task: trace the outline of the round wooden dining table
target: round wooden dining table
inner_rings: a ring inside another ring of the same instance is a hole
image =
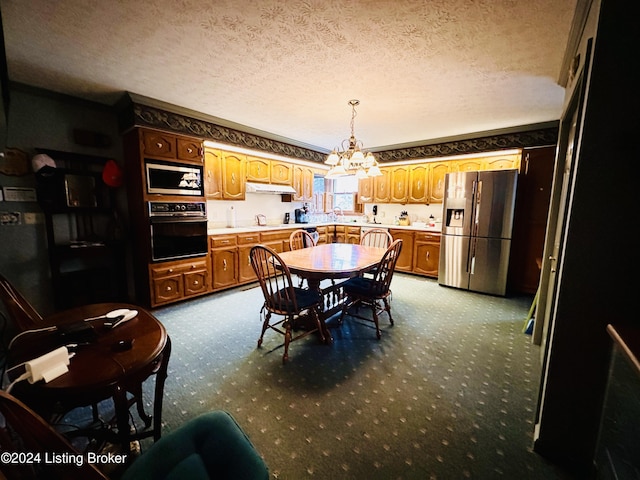
[[[279,253],[280,258],[287,266],[291,272],[306,280],[309,289],[318,291],[323,299],[323,306],[320,315],[324,329],[325,338],[332,342],[331,334],[326,327],[326,320],[336,313],[341,310],[345,297],[339,284],[334,280],[350,278],[371,270],[378,265],[387,249],[356,244],[332,243]],[[321,281],[331,279],[331,284],[322,289]]]
[[[165,327],[150,312],[138,306],[120,303],[102,303],[82,306],[47,316],[42,329],[24,332],[13,340],[9,354],[10,366],[30,360],[61,346],[67,346],[74,354],[69,363],[69,371],[47,383],[40,381],[30,385],[26,380],[15,385],[14,394],[43,415],[50,414],[55,404],[61,412],[82,406],[94,405],[107,398],[113,398],[118,440],[126,447],[133,440],[153,435],[156,440],[160,438],[162,403],[163,392],[171,346]],[[142,398],[142,382],[156,374],[153,410],[153,417],[144,412]],[[129,410],[132,403],[136,404],[140,416],[144,421],[147,428],[153,423],[153,429],[133,436],[130,431]],[[137,316],[113,328],[106,325],[112,320],[104,317],[107,313],[120,309],[137,310]],[[56,328],[47,331],[47,326]]]
[[[312,247],[285,252],[279,254],[291,272],[302,277],[307,280],[310,289],[318,289],[321,281],[327,279],[334,279],[349,278],[370,270],[378,264],[386,251],[386,249],[355,244],[339,243],[323,244]]]

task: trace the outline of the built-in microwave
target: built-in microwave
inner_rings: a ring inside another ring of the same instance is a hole
[[[150,160],[145,161],[147,193],[152,194],[177,195],[202,196],[204,195],[202,179],[203,175],[203,170],[202,166],[196,165],[180,164]]]

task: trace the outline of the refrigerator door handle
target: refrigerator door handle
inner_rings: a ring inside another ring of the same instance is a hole
[[[473,230],[472,235],[477,237],[479,229],[480,212],[482,192],[482,185],[484,181],[480,180],[475,183],[474,187],[475,193],[474,197],[475,201],[473,216]]]
[[[467,261],[467,272],[472,276],[475,272],[475,263],[477,238],[472,238],[469,249],[469,253]]]

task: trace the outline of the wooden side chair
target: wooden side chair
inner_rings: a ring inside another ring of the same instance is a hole
[[[0,274],[0,297],[9,316],[14,325],[15,329],[19,332],[40,328],[44,326],[43,318],[21,293],[11,284],[7,278]]]
[[[262,330],[258,343],[259,348],[262,344],[264,335],[267,329],[272,329],[284,336],[284,345],[283,364],[288,360],[288,354],[289,344],[293,341],[318,331],[323,342],[325,341],[324,330],[318,314],[321,300],[318,292],[293,286],[289,269],[275,251],[263,245],[256,245],[251,249],[250,254],[251,263],[259,282],[265,301],[261,311],[264,316]],[[301,315],[307,311],[313,323],[294,336],[293,332],[301,319]],[[284,317],[272,323],[271,318],[273,314]]]
[[[360,241],[360,245],[366,246],[370,246],[380,248],[388,248],[393,241],[391,234],[385,229],[378,229],[374,229],[366,230],[362,235]]]
[[[223,478],[269,480],[269,470],[247,436],[231,415],[223,411],[212,411],[193,418],[152,445],[139,457],[127,465],[124,472],[117,472],[121,480],[155,479],[170,478],[206,479]],[[107,476],[87,460],[62,436],[24,403],[4,391],[0,391],[0,412],[4,418],[5,426],[0,429],[0,446],[3,452],[28,452],[34,454],[65,454],[70,458],[80,458],[79,462],[40,462],[36,465],[4,463],[0,465],[0,477],[25,479],[94,480],[108,480]]]
[[[297,250],[311,247],[317,245],[310,233],[303,229],[298,229],[291,233],[289,240],[290,250]],[[300,277],[299,282],[299,287],[302,287],[304,283],[304,279]]]
[[[302,229],[298,229],[291,233],[289,240],[291,250],[296,250],[311,247],[316,245],[315,241],[314,241],[312,236],[307,231]]]
[[[391,326],[394,322],[391,313],[389,298],[391,294],[390,286],[396,264],[402,248],[402,239],[397,239],[390,245],[375,270],[373,277],[360,276],[351,278],[342,284],[347,300],[343,307],[339,323],[341,323],[345,315],[354,317],[373,322],[375,326],[377,339],[381,339],[378,317],[383,310],[387,312]],[[355,313],[349,313],[350,309],[355,308],[364,305],[371,307],[372,319],[367,318]],[[380,307],[378,301],[383,301],[384,309]]]

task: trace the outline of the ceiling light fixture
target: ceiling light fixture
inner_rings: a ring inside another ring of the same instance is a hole
[[[326,178],[334,178],[347,175],[354,175],[359,178],[378,176],[382,174],[375,158],[371,152],[362,151],[363,145],[361,141],[356,140],[354,133],[354,121],[356,114],[355,108],[361,101],[353,99],[348,102],[352,109],[351,124],[351,135],[349,139],[343,140],[340,148],[336,147],[328,156],[324,163],[332,167],[326,175]]]

